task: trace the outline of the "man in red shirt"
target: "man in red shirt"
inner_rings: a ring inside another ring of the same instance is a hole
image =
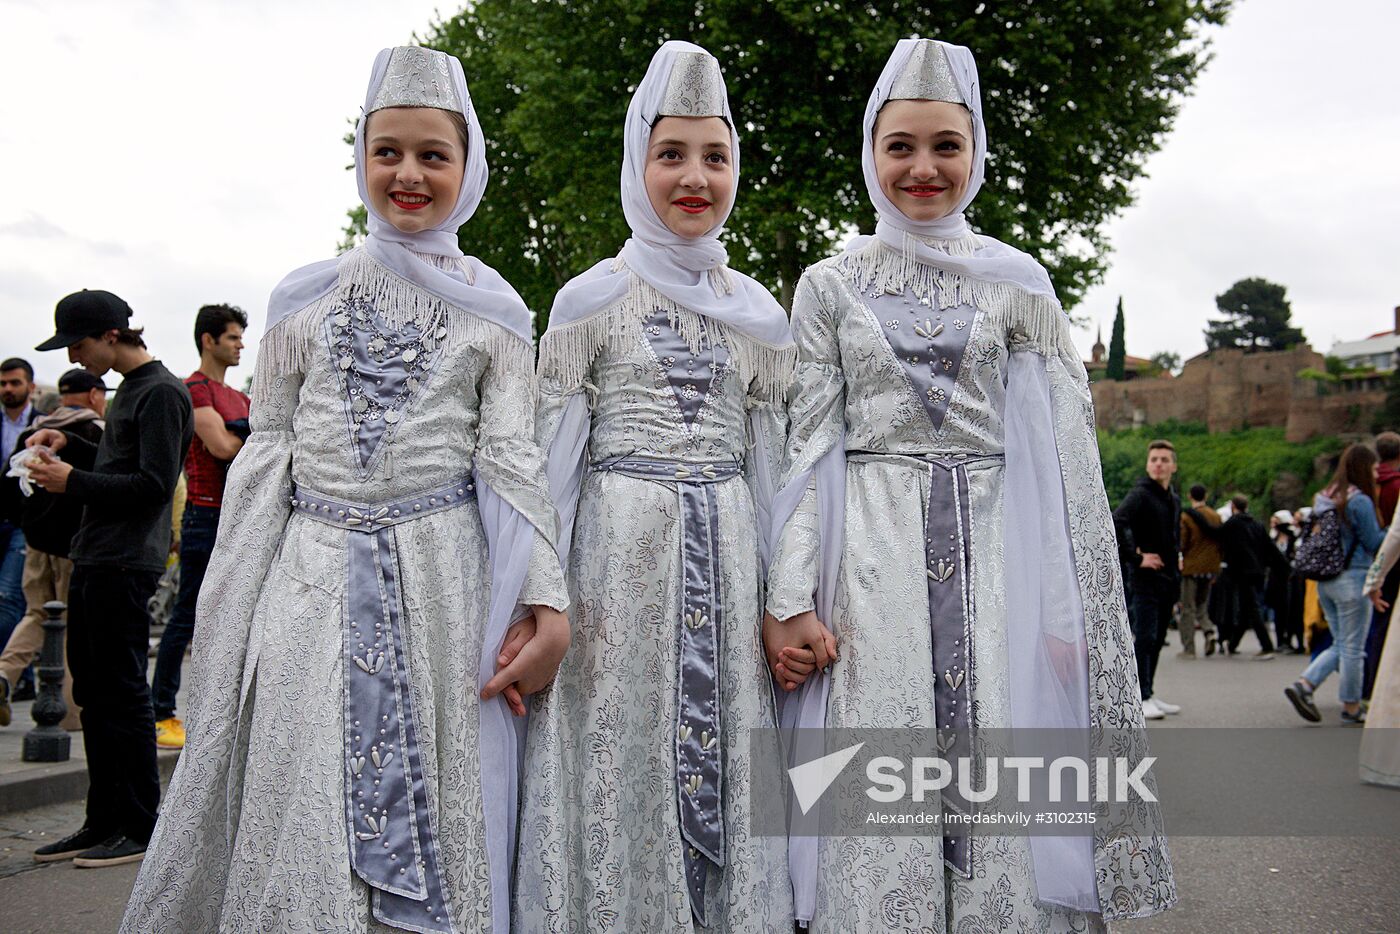
[[[247,316],[242,310],[228,305],[202,306],[196,317],[194,337],[200,352],[201,367],[185,380],[194,408],[194,435],[185,462],[187,493],[180,538],[180,583],[175,605],[159,645],[152,693],[157,745],[162,748],[183,748],[186,733],[175,707],[184,654],[193,636],[197,599],[214,546],[228,467],[248,436],[249,396],[225,384],[227,369],[239,365]]]

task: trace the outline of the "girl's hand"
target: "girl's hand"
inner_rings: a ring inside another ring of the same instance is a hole
[[[813,671],[826,669],[832,661],[839,659],[835,636],[818,620],[814,611],[808,611],[780,622],[769,613],[765,613],[762,633],[766,658],[777,683],[786,691],[795,690],[806,681]]]
[[[1375,590],[1367,593],[1368,596],[1373,606],[1377,611],[1384,612],[1389,609],[1390,604],[1383,599],[1379,590]]]
[[[503,693],[515,716],[524,716],[526,712],[523,696],[540,691],[552,681],[571,641],[567,614],[542,605],[537,605],[532,608],[532,615],[513,625],[508,632],[497,660],[498,670],[481,691],[481,697],[484,701]]]

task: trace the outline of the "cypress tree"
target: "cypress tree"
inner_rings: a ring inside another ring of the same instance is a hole
[[[1125,341],[1124,332],[1125,326],[1122,300],[1121,295],[1118,300],[1109,348],[1105,374],[1105,378],[1113,380],[1121,380],[1125,378]]]

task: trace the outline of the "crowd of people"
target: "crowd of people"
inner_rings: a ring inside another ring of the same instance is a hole
[[[1193,483],[1183,507],[1171,481],[1178,468],[1176,450],[1168,439],[1150,442],[1145,472],[1113,512],[1146,720],[1161,719],[1182,709],[1155,693],[1155,671],[1171,627],[1178,631],[1182,659],[1238,655],[1243,638],[1252,633],[1259,644],[1251,659],[1269,661],[1281,654],[1310,656],[1305,671],[1283,691],[1300,716],[1313,723],[1323,720],[1312,694],[1332,673],[1340,673],[1341,723],[1363,725],[1377,680],[1400,576],[1392,567],[1396,556],[1382,546],[1400,500],[1400,433],[1382,432],[1372,445],[1353,443],[1338,455],[1329,478],[1308,506],[1271,513],[1267,527],[1251,514],[1249,497],[1235,493],[1218,511],[1209,504],[1207,487]]]
[[[182,383],[148,352],[141,329],[131,327],[129,305],[109,292],[88,289],[63,298],[55,313],[57,333],[38,350],[65,350],[76,367],[58,378],[56,406],[47,412],[29,361],[15,356],[0,363],[4,410],[4,448],[8,471],[0,486],[0,532],[9,543],[0,579],[0,602],[7,610],[0,633],[0,725],[10,724],[13,703],[34,697],[33,664],[43,643],[44,603],[55,600],[67,604],[63,728],[81,731],[91,781],[84,832],[35,853],[39,861],[73,857],[79,866],[105,866],[140,858],[155,822],[160,793],[155,748],[182,749],[185,735],[175,707],[183,661],[194,630],[196,601],[215,538],[225,476],[248,431],[249,398],[225,382],[230,368],[239,365],[246,314],[228,305],[207,305],[194,314],[193,337],[200,354],[200,367]],[[178,552],[179,594],[158,646],[153,683],[149,665],[151,626],[148,601]],[[113,370],[123,378],[110,398],[104,375]]]
[[[227,385],[248,319],[230,306],[205,306],[194,319],[201,368],[182,382],[151,356],[124,300],[89,290],[60,300],[45,351],[64,349],[81,368],[60,379],[61,407],[40,420],[32,406],[33,370],[21,359],[0,363],[12,473],[4,567],[34,568],[30,615],[6,647],[5,704],[34,656],[34,608],[53,596],[68,602],[67,657],[91,780],[84,826],[34,855],[94,867],[142,860],[123,931],[314,930],[357,931],[784,930],[796,920],[826,930],[883,930],[893,910],[908,928],[1085,931],[1171,908],[1176,885],[1156,799],[1135,801],[1133,821],[1102,836],[974,838],[947,826],[937,836],[785,837],[755,833],[750,817],[764,806],[755,757],[782,761],[775,727],[931,729],[944,749],[979,730],[1108,727],[1124,736],[1119,764],[1143,764],[1143,721],[1181,710],[1156,692],[1157,659],[1180,599],[1185,653],[1235,654],[1245,633],[1296,648],[1287,556],[1236,496],[1223,522],[1196,487],[1184,512],[1172,485],[1177,453],[1168,441],[1150,445],[1145,476],[1110,515],[1091,425],[1087,376],[1046,270],[1026,254],[968,229],[963,214],[983,183],[987,138],[973,53],[935,40],[903,39],[890,55],[860,126],[866,184],[879,226],[802,275],[790,320],[763,285],[729,268],[719,236],[738,187],[739,138],[719,62],[701,47],[671,40],[658,49],[626,112],[621,199],[633,238],[559,291],[536,357],[529,310],[502,277],[457,246],[486,186],[486,143],[458,60],[418,46],[384,50],[374,64],[355,138],[355,169],[368,223],[364,244],[289,275],[271,297],[250,399]],[[1294,686],[1308,693],[1340,669],[1344,702],[1358,677],[1357,626],[1380,529],[1364,446],[1350,448],[1297,550],[1336,524],[1344,569],[1315,588],[1335,641]],[[178,592],[148,689],[149,596],[173,549],[172,502],[183,473]],[[157,746],[184,747],[158,819]],[[176,707],[183,658],[194,640],[193,700],[187,726]],[[110,401],[102,378],[123,376]]]

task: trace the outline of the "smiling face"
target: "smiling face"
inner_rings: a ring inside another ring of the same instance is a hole
[[[730,204],[734,189],[730,130],[720,117],[664,117],[657,121],[650,136],[644,178],[649,201],[665,226],[679,236],[690,238],[700,237],[719,224]]]
[[[366,129],[365,178],[372,207],[399,231],[411,233],[432,229],[446,221],[453,214],[464,177],[465,148],[458,128],[445,110],[422,107],[394,107],[376,111],[370,116]]]
[[[973,142],[970,112],[962,105],[939,101],[919,100],[891,100],[880,111],[872,134],[876,174],[883,192],[895,206],[911,220],[922,223],[936,220],[953,212],[966,191],[972,170]]]

